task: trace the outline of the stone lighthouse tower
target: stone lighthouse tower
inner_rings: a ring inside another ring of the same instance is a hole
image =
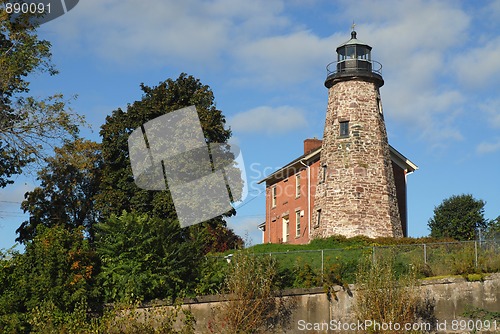
[[[320,169],[315,197],[315,208],[312,234],[316,237],[327,237],[333,235],[342,235],[349,237],[360,235],[371,237],[403,237],[403,231],[396,198],[396,189],[379,89],[385,84],[381,74],[381,64],[371,59],[371,47],[357,39],[356,32],[352,30],[351,39],[337,48],[337,61],[330,63],[327,67],[327,77],[324,85],[328,88],[328,102],[320,160]]]

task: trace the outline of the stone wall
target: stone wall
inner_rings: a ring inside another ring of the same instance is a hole
[[[312,231],[315,237],[326,237],[337,234],[349,237],[360,235],[371,237],[403,237],[403,232],[397,202],[395,185],[386,130],[381,105],[379,89],[376,83],[357,78],[353,80],[348,79],[336,83],[329,90],[328,105],[320,161],[327,171],[325,180],[319,175],[316,191],[315,206],[316,211],[313,221],[317,221],[318,210],[321,210],[319,227]],[[340,134],[340,122],[349,122],[349,132],[346,136]]]
[[[470,320],[461,316],[468,306],[476,307],[500,313],[500,274],[491,274],[483,281],[469,282],[460,277],[453,277],[422,281],[420,288],[423,295],[431,298],[434,303],[436,320],[432,321],[433,332],[444,333],[453,333],[462,332],[452,330],[453,324],[460,325],[459,321],[466,323]],[[353,303],[357,291],[355,286],[351,285],[352,296],[339,287],[335,287],[336,297],[330,301],[322,288],[287,290],[285,298],[295,298],[297,303],[290,320],[289,327],[283,333],[347,333],[352,331],[342,330],[335,330],[335,326],[344,326],[338,324],[358,324],[353,311]],[[225,301],[223,296],[206,296],[195,299],[186,299],[183,307],[191,311],[196,320],[196,333],[209,333],[208,325],[217,309]],[[488,331],[494,333],[500,332],[500,323],[496,323],[497,331]],[[325,327],[322,330],[314,330],[315,326]],[[439,332],[435,327],[440,325]],[[468,333],[473,330],[462,331]],[[487,331],[480,331],[485,334]]]

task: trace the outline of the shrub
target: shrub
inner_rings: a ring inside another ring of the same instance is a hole
[[[484,281],[484,275],[480,274],[466,274],[468,275],[464,275],[466,280],[470,282],[480,282]]]
[[[297,258],[297,260],[293,270],[295,278],[293,284],[293,288],[309,288],[318,286],[322,278],[316,274],[313,268],[309,263],[305,262],[300,258]]]
[[[182,308],[179,303],[173,306],[141,307],[137,304],[130,303],[119,305],[110,310],[100,320],[99,327],[99,333],[118,334],[133,334],[137,333],[146,334],[190,334],[195,333],[194,326],[195,320],[192,314],[188,309]]]
[[[157,298],[169,298],[173,300],[186,291],[193,290],[198,277],[202,255],[197,245],[186,233],[187,231],[182,229],[177,221],[152,217],[145,214],[129,213],[124,211],[121,216],[113,215],[104,222],[96,224],[96,238],[95,245],[97,253],[101,257],[102,266],[98,278],[105,302],[118,302],[142,300],[148,301]]]
[[[500,321],[500,312],[490,311],[485,309],[474,307],[471,305],[467,305],[462,315],[465,317],[475,319],[479,319],[485,321],[490,321],[490,323],[484,323],[487,324],[491,324],[492,321],[496,321],[496,322]]]
[[[397,277],[393,267],[393,261],[390,257],[384,260],[380,259],[374,264],[365,263],[361,265],[356,278],[357,288],[355,295],[355,311],[357,319],[362,322],[369,320],[379,323],[397,323],[401,324],[410,323],[415,323],[419,318],[421,307],[426,304],[421,296],[417,285],[417,281],[414,270],[411,270],[407,273]],[[370,328],[369,331],[373,333],[398,333],[398,331],[384,331],[377,328]]]
[[[103,315],[97,317],[93,317],[87,313],[87,309],[86,304],[81,304],[72,312],[65,312],[60,310],[52,302],[47,302],[33,309],[28,315],[28,321],[31,326],[30,333],[41,334],[63,333],[72,334],[80,334],[103,333],[114,334],[151,333],[159,334],[163,333],[168,334],[189,334],[194,333],[194,319],[189,310],[183,309],[179,304],[171,307],[158,307],[140,308],[138,304],[120,304],[106,310]]]
[[[458,275],[462,275],[472,273],[477,273],[479,269],[475,265],[474,249],[471,247],[465,247],[462,249],[457,251],[453,254],[452,261],[452,273]]]
[[[294,298],[280,296],[278,269],[277,261],[273,257],[252,254],[245,252],[238,252],[232,258],[224,286],[229,300],[220,306],[213,309],[213,316],[209,324],[209,331],[213,333],[269,333],[285,327],[290,323],[289,319],[294,305]]]
[[[200,295],[219,294],[223,287],[224,280],[226,273],[228,265],[225,259],[213,256],[206,256],[202,262],[201,260],[200,276],[197,283],[195,290],[196,295]]]

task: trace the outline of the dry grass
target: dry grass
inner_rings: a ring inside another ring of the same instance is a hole
[[[213,318],[210,322],[208,330],[212,333],[224,334],[245,333],[269,333],[285,328],[295,304],[295,299],[291,297],[280,297],[280,288],[277,284],[278,273],[276,260],[268,256],[251,254],[247,252],[241,252],[233,256],[225,283],[225,291],[230,299],[219,307],[213,309]]]
[[[433,315],[433,305],[426,298],[422,298],[419,288],[415,270],[410,269],[408,272],[397,277],[391,258],[380,260],[373,264],[367,262],[361,265],[356,278],[357,287],[355,295],[355,311],[357,319],[362,322],[370,319],[372,323],[385,324],[398,324],[403,325],[409,323],[413,324],[419,321],[423,315],[431,319]],[[383,330],[380,326],[365,329],[370,333],[401,333],[401,330]],[[410,333],[420,333],[415,331]]]

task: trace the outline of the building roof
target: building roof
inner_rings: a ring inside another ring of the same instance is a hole
[[[293,174],[296,172],[290,173],[289,171],[294,167],[298,167],[306,165],[310,165],[316,161],[320,158],[321,147],[320,147],[310,152],[306,153],[294,160],[284,166],[273,173],[269,175],[265,178],[257,182],[259,184],[273,180],[278,181],[287,177],[291,174]],[[391,160],[396,164],[409,173],[416,171],[418,168],[418,166],[408,159],[402,154],[390,145],[389,144]],[[293,169],[295,171],[298,169]]]
[[[357,39],[357,35],[356,31],[352,31],[351,34],[351,39],[339,45],[337,49],[348,45],[362,45],[368,47],[370,50],[371,48],[372,47],[368,45],[368,44]]]

